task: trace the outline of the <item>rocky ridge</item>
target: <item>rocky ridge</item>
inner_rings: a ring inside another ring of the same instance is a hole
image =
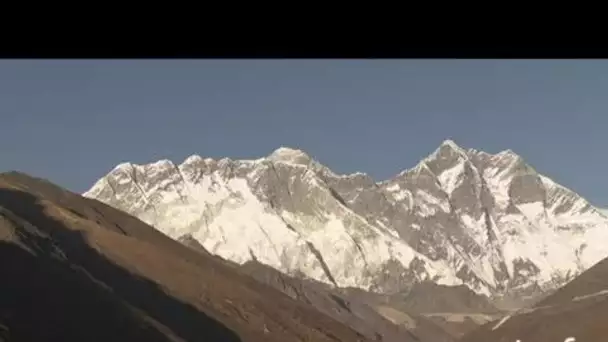
[[[304,277],[339,287],[352,287],[383,294],[399,293],[418,283],[429,282],[449,286],[465,285],[477,294],[487,296],[498,302],[511,298],[536,298],[561,286],[608,255],[602,244],[608,237],[608,217],[576,193],[539,173],[514,152],[509,150],[494,154],[461,147],[447,139],[430,155],[413,168],[405,170],[388,180],[377,182],[365,173],[338,175],[301,150],[281,147],[266,157],[254,160],[211,159],[193,155],[179,165],[167,160],[141,165],[130,163],[119,164],[84,194],[134,215],[175,239],[190,235],[213,254],[240,264],[254,260],[290,275]]]

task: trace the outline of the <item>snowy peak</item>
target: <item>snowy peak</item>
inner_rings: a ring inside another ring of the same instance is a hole
[[[214,163],[215,161],[214,159],[210,158],[204,158],[199,155],[195,154],[192,155],[186,158],[180,166],[181,167],[185,166],[186,165],[193,165],[200,164],[198,165],[204,164],[208,165]]]
[[[461,147],[456,144],[454,140],[450,139],[445,139],[441,144],[442,147],[448,147],[455,150],[461,150]]]
[[[438,170],[442,170],[460,161],[468,160],[468,155],[467,157],[466,151],[459,146],[452,140],[444,140],[441,144],[433,153],[426,158],[420,162],[429,166],[433,172],[437,172]]]
[[[557,287],[608,255],[602,242],[608,240],[608,219],[580,196],[540,174],[515,153],[509,150],[494,154],[460,147],[453,140],[447,140],[415,167],[404,171],[391,179],[378,183],[366,174],[339,175],[317,162],[306,151],[282,146],[265,157],[254,160],[213,159],[192,155],[177,166],[167,159],[143,165],[121,163],[93,186],[85,195],[131,213],[175,239],[188,235],[195,239],[210,252],[238,263],[256,260],[291,275],[299,275],[339,287],[354,287],[386,293],[404,291],[413,284],[424,281],[445,285],[464,284],[476,293],[496,297],[533,297]]]
[[[461,154],[465,153],[465,150],[460,146],[453,140],[449,139],[448,139],[442,142],[437,150],[440,151],[450,151],[454,153]]]
[[[442,142],[439,146],[433,153],[434,154],[438,153],[440,151],[450,151],[454,153],[465,153],[465,149],[458,145],[454,140],[450,139],[447,139],[443,141]]]
[[[507,149],[498,153],[495,155],[499,160],[502,159],[521,159],[521,157],[513,151],[511,149]]]
[[[268,156],[268,160],[275,162],[281,162],[301,165],[305,165],[309,164],[312,160],[310,156],[302,150],[285,147],[280,147],[273,152]]]

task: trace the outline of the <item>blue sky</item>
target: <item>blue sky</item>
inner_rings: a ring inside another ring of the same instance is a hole
[[[118,163],[126,161],[141,163],[167,158],[180,162],[191,154],[214,157],[255,158],[266,155],[281,145],[302,148],[337,172],[366,171],[379,181],[414,165],[446,139],[453,139],[461,146],[496,152],[509,148],[522,156],[539,171],[579,193],[598,205],[608,206],[607,154],[608,102],[608,60],[358,60],[128,60],[29,60],[15,61],[1,60],[0,65],[0,171],[18,170],[51,180],[74,191],[83,192]]]

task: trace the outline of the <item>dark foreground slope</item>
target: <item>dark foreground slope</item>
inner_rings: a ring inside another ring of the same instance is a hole
[[[138,219],[98,202],[61,189],[47,182],[18,173],[0,174],[0,341],[212,341],[369,341],[352,329],[266,285],[212,258],[188,248],[166,237]]]
[[[523,342],[561,342],[570,337],[574,337],[576,341],[595,342],[603,342],[608,341],[608,259],[604,259],[586,271],[557,291],[530,308],[521,310],[511,315],[487,324],[463,337],[461,342],[483,342],[487,341],[504,342],[511,342],[519,339]]]

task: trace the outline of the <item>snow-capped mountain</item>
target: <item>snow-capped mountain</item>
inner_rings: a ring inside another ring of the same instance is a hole
[[[459,147],[449,139],[416,166],[382,182],[377,182],[365,174],[337,175],[302,151],[283,147],[266,157],[255,160],[207,159],[194,155],[178,165],[166,159],[142,166],[123,162],[100,180],[83,196],[97,199],[134,215],[175,239],[190,235],[212,253],[241,264],[254,259],[291,275],[299,275],[342,287],[354,287],[382,293],[391,293],[403,290],[415,282],[429,280],[441,285],[466,285],[475,292],[497,298],[540,294],[562,285],[608,255],[604,245],[608,238],[608,218],[580,196],[537,172],[520,157],[510,150],[494,154]]]

